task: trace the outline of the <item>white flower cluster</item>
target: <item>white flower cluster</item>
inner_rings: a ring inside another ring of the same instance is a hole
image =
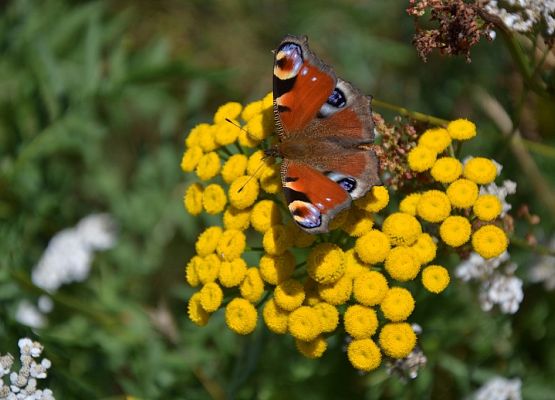
[[[551,291],[555,289],[555,256],[545,255],[540,258],[538,262],[531,267],[529,273],[530,280],[533,282],[543,282],[544,286],[546,290]],[[555,250],[555,237],[553,237],[549,245],[549,249]]]
[[[418,375],[419,370],[427,364],[427,358],[419,346],[416,346],[409,355],[401,359],[389,359],[387,362],[387,373],[390,375],[394,375],[398,377],[403,381],[407,381],[409,379],[415,379]],[[419,336],[422,332],[422,328],[417,324],[412,324],[413,331]]]
[[[499,305],[501,312],[508,314],[513,314],[517,312],[523,299],[522,280],[513,275],[518,266],[514,263],[507,263],[510,257],[508,252],[504,252],[500,256],[486,260],[476,253],[473,252],[468,259],[457,266],[454,274],[460,279],[466,282],[473,280],[481,283],[479,298],[481,306],[484,311],[490,311],[494,305]],[[504,271],[498,268],[501,264],[505,264]]]
[[[498,376],[491,379],[487,382],[478,390],[474,393],[473,400],[522,400],[521,389],[521,380],[517,378],[510,380]]]
[[[42,354],[43,346],[38,342],[34,342],[28,338],[23,338],[18,341],[20,352],[21,369],[17,372],[11,372],[14,360],[13,356],[9,354],[0,357],[0,400],[54,400],[53,392],[49,389],[37,389],[37,380],[47,378],[47,371],[51,366],[50,360],[44,358],[39,362],[35,361]],[[4,378],[8,374],[10,383],[5,385]]]
[[[505,0],[501,2],[496,0],[489,0],[484,9],[489,13],[499,17],[510,30],[517,32],[529,32],[536,25],[543,21],[545,24],[545,30],[548,35],[552,35],[555,31],[555,0]]]

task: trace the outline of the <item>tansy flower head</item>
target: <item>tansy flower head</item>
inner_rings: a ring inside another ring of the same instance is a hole
[[[408,157],[408,163],[411,170],[418,172],[423,172],[431,168],[434,164],[436,160],[437,153],[433,150],[429,148],[424,146],[418,145],[409,152]]]
[[[386,270],[392,278],[401,281],[406,281],[414,279],[417,276],[420,269],[420,263],[412,248],[405,246],[399,246],[392,249],[387,256],[385,262],[385,268]]]
[[[392,244],[397,245],[411,245],[415,242],[417,238],[422,232],[421,226],[417,219],[411,215],[402,212],[398,212],[389,215],[384,221],[382,228],[383,232],[388,235]]]
[[[338,246],[331,243],[324,243],[315,247],[310,253],[307,260],[307,272],[310,277],[317,282],[325,284],[336,282],[343,274],[345,270],[344,259],[344,255],[342,250]]]
[[[485,221],[491,221],[497,218],[500,214],[502,210],[502,206],[501,202],[497,196],[490,194],[484,194],[479,196],[473,206],[473,212],[480,220]]]
[[[268,136],[271,131],[271,126],[273,123],[273,112],[266,115],[263,112],[254,116],[248,120],[246,127],[248,134],[253,138],[260,141],[264,139]]]
[[[214,131],[214,140],[217,145],[222,146],[226,146],[231,144],[236,141],[241,130],[237,121],[233,121],[230,117],[231,124],[227,121],[219,123],[213,127]]]
[[[206,129],[204,133],[198,137],[198,144],[202,149],[205,153],[213,152],[217,148],[217,144],[215,141],[215,137],[216,127],[213,125],[209,125]]]
[[[420,137],[418,141],[419,146],[427,147],[436,153],[440,153],[447,149],[447,148],[451,143],[451,138],[446,128],[433,128],[425,131]]]
[[[366,211],[371,212],[378,212],[385,208],[389,201],[389,194],[387,189],[383,186],[374,186],[365,196],[355,201],[355,206]]]
[[[221,263],[218,278],[222,286],[229,288],[231,287],[238,286],[243,280],[247,272],[247,266],[245,261],[241,258],[236,258],[231,261],[225,261]]]
[[[276,304],[275,299],[272,298],[265,303],[263,311],[263,318],[266,325],[272,332],[279,334],[284,334],[287,332],[288,324],[289,312],[282,309]]]
[[[343,223],[342,228],[348,235],[355,237],[359,237],[369,231],[373,227],[374,221],[370,213],[362,209],[354,208],[356,209],[351,209],[348,215],[347,220]]]
[[[218,277],[221,263],[219,257],[214,254],[209,254],[208,256],[204,257],[197,263],[196,267],[196,271],[200,282],[204,284],[215,281]]]
[[[288,250],[286,252],[278,256],[274,256],[266,254],[261,257],[260,262],[260,272],[263,279],[267,282],[273,285],[277,285],[278,283],[288,279],[293,273],[295,266],[295,260],[293,255]]]
[[[403,198],[404,199],[400,202],[399,209],[400,211],[413,216],[416,216],[416,207],[420,199],[421,195],[420,193],[413,193]]]
[[[225,192],[221,186],[217,184],[209,184],[205,189],[203,193],[202,201],[205,211],[209,214],[218,214],[222,212],[226,206],[227,200]]]
[[[273,255],[279,255],[284,253],[288,248],[292,246],[292,242],[293,238],[288,230],[284,225],[279,224],[271,226],[264,234],[263,239],[263,246],[266,253]]]
[[[426,221],[435,223],[443,221],[451,213],[451,205],[447,196],[444,192],[437,190],[430,190],[423,193],[418,201],[416,209],[418,216]]]
[[[454,207],[461,208],[467,208],[472,207],[478,196],[478,189],[477,185],[473,182],[469,180],[465,179],[458,179],[449,185],[446,192],[449,199],[451,203]]]
[[[380,272],[374,271],[368,271],[359,275],[354,279],[353,286],[353,294],[355,299],[360,303],[367,306],[373,306],[379,304],[385,296],[388,290],[388,284],[386,278]]]
[[[319,302],[312,307],[317,312],[320,319],[322,332],[333,332],[336,328],[339,322],[339,313],[336,307],[326,302]]]
[[[260,141],[250,136],[246,130],[241,130],[239,133],[238,139],[238,143],[243,147],[248,148],[254,148],[260,145]]]
[[[216,226],[207,228],[203,233],[199,235],[195,244],[195,249],[198,255],[203,257],[215,251],[219,240],[223,232],[222,228]]]
[[[254,229],[262,233],[266,232],[269,228],[275,225],[280,223],[281,219],[281,215],[277,203],[271,200],[261,200],[254,205],[251,216],[251,223]]]
[[[508,240],[504,231],[495,225],[486,225],[479,228],[472,236],[472,245],[475,251],[481,256],[486,259],[497,257],[507,249],[508,245]]]
[[[213,151],[203,155],[198,162],[196,169],[196,173],[199,178],[204,181],[209,180],[215,177],[219,173],[221,166],[220,159],[216,152]]]
[[[199,293],[200,293],[200,300],[202,308],[208,312],[213,312],[217,310],[220,306],[222,302],[223,298],[223,292],[219,285],[214,282],[209,282],[203,286]]]
[[[181,167],[184,172],[191,172],[195,169],[203,155],[203,150],[198,146],[194,146],[185,151],[183,155],[181,163]]]
[[[347,276],[342,276],[340,279],[333,283],[327,284],[318,284],[318,290],[319,296],[325,301],[331,304],[336,305],[340,305],[346,303],[349,299],[351,297],[353,285],[353,281]]]
[[[369,232],[357,239],[355,246],[355,251],[363,262],[371,264],[382,262],[390,250],[390,241],[387,235],[380,231],[372,228]]]
[[[297,308],[300,307],[303,302],[305,297],[304,288],[302,284],[296,280],[292,279],[289,279],[278,284],[275,289],[274,294],[274,299],[277,305],[281,308],[287,311],[292,311]]]
[[[305,306],[301,306],[289,314],[288,321],[288,329],[291,335],[295,338],[302,341],[310,341],[319,336],[322,331],[322,327],[318,313],[311,307]]]
[[[354,338],[359,339],[369,338],[376,332],[378,325],[377,313],[371,308],[356,304],[347,308],[344,317],[344,323],[346,332]]]
[[[485,185],[490,183],[494,181],[497,174],[497,169],[494,163],[490,160],[486,158],[480,157],[476,157],[469,160],[465,163],[463,173],[466,178],[478,184]]]
[[[198,292],[191,297],[188,303],[188,316],[192,322],[199,326],[203,326],[207,324],[209,317],[209,313],[202,307],[201,302],[201,294]]]
[[[232,229],[244,231],[250,226],[250,222],[251,210],[247,208],[242,210],[236,208],[230,205],[225,211],[223,215],[223,221],[225,229]]]
[[[190,214],[194,216],[198,215],[202,212],[203,208],[203,202],[202,204],[204,190],[202,185],[198,183],[192,183],[188,188],[184,197],[184,204],[186,209]]]
[[[434,260],[436,256],[437,246],[432,237],[428,233],[424,233],[419,235],[415,243],[411,247],[413,251],[422,265],[426,264]]]
[[[473,138],[476,134],[476,128],[475,124],[468,120],[464,119],[459,119],[452,121],[448,124],[447,129],[448,132],[451,137],[456,140],[467,140]]]
[[[347,348],[347,352],[348,358],[353,367],[362,371],[370,371],[375,369],[381,364],[381,353],[377,345],[370,339],[362,339],[358,340],[354,340],[350,342]]]
[[[459,216],[450,216],[442,222],[440,229],[440,236],[444,242],[450,246],[454,247],[458,247],[462,245],[468,241],[470,237],[471,231],[471,225],[469,221],[465,217]]]
[[[304,341],[296,339],[295,342],[297,348],[299,352],[305,356],[305,357],[313,359],[321,357],[327,348],[327,344],[325,339],[320,336],[310,341]]]
[[[256,327],[257,317],[257,312],[254,306],[248,300],[241,298],[235,298],[226,306],[225,313],[225,318],[227,326],[233,331],[238,334],[245,335],[253,332]]]
[[[197,264],[201,262],[202,258],[199,256],[194,256],[188,263],[185,268],[186,281],[191,287],[195,287],[199,285],[201,283],[200,282],[196,268]]]
[[[433,178],[437,181],[443,183],[449,183],[454,181],[459,178],[462,173],[463,169],[462,163],[458,159],[451,157],[442,157],[437,160],[434,164],[430,172]]]
[[[415,304],[414,299],[410,292],[407,289],[399,287],[392,287],[387,292],[380,305],[382,312],[387,319],[394,322],[398,322],[406,320],[414,310]]]
[[[251,176],[244,175],[238,178],[233,181],[229,188],[228,194],[231,205],[238,209],[244,209],[254,204],[258,196],[259,190],[259,185],[256,179],[251,179]]]
[[[263,101],[261,100],[259,101],[255,101],[250,103],[245,106],[241,114],[241,118],[245,121],[249,121],[250,119],[256,115],[257,115],[262,112],[263,108]]]
[[[384,352],[384,353],[393,358],[404,358],[413,350],[416,344],[416,335],[409,324],[404,322],[402,323],[389,323],[382,327],[379,337],[380,346]]]
[[[440,293],[448,286],[450,279],[448,271],[444,267],[437,265],[430,265],[425,268],[422,273],[422,283],[425,288],[429,291],[433,293]]]
[[[201,136],[209,135],[210,125],[206,123],[202,123],[195,126],[190,132],[185,140],[185,145],[186,143],[187,148],[191,148],[195,146],[199,146]]]
[[[244,175],[246,170],[247,164],[247,157],[242,154],[235,154],[228,159],[225,163],[222,169],[221,174],[223,179],[225,183],[229,184],[238,178]]]
[[[261,276],[259,269],[254,267],[248,269],[245,274],[244,278],[240,284],[240,293],[242,297],[253,303],[258,302],[262,296],[264,292],[264,283]],[[237,259],[236,261],[241,259]]]
[[[363,263],[352,248],[345,252],[345,256],[344,260],[345,264],[345,275],[352,279],[354,279],[359,275],[369,270],[369,266]]]
[[[214,116],[214,122],[217,123],[225,122],[226,118],[233,120],[238,118],[241,113],[242,109],[242,105],[237,102],[229,102],[219,107]]]
[[[235,259],[239,257],[244,252],[246,244],[246,239],[245,234],[241,231],[233,229],[230,229],[223,232],[218,241],[216,250],[218,255],[224,260],[230,261]]]

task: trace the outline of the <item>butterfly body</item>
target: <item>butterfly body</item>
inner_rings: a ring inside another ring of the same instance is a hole
[[[275,51],[274,66],[274,85],[273,89],[275,125],[279,142],[268,154],[277,155],[282,158],[281,173],[284,195],[294,219],[301,228],[310,233],[320,233],[329,231],[329,222],[341,211],[349,207],[352,201],[365,195],[371,187],[380,183],[377,158],[371,148],[374,138],[374,127],[371,114],[371,98],[362,94],[349,83],[337,77],[331,68],[318,59],[309,49],[306,37],[286,36]]]

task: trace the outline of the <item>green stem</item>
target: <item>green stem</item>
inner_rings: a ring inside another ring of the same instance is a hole
[[[543,156],[554,158],[555,158],[555,148],[551,146],[536,142],[532,141],[522,138],[521,140],[524,146],[530,150],[530,151],[534,152]]]
[[[372,101],[372,104],[377,107],[394,111],[400,115],[411,118],[415,120],[427,123],[434,125],[442,126],[446,126],[450,121],[443,119],[437,117],[422,113],[406,109],[406,108],[382,101],[374,98]]]

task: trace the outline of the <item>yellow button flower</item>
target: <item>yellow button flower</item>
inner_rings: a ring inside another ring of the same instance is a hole
[[[204,181],[209,180],[215,177],[219,173],[221,166],[220,159],[216,152],[209,152],[201,157],[196,167],[196,173],[199,178]]]
[[[292,246],[292,237],[289,232],[287,228],[283,225],[280,224],[271,226],[264,234],[262,243],[265,251],[271,255],[278,255],[282,254]]]
[[[344,253],[338,246],[331,243],[323,243],[316,246],[310,253],[307,260],[307,272],[310,277],[318,283],[327,284],[335,282],[342,276],[345,270],[344,259]]]
[[[232,123],[226,121],[219,123],[214,126],[214,139],[216,144],[220,146],[225,146],[229,145],[233,143],[237,140],[238,136],[241,131],[240,126],[238,121],[231,119]]]
[[[248,301],[242,298],[235,298],[226,306],[225,313],[225,318],[227,326],[233,331],[238,334],[245,335],[253,332],[256,327],[257,319],[257,312],[254,306]]]
[[[359,340],[354,340],[349,343],[347,350],[347,355],[350,362],[356,369],[367,372],[375,369],[381,364],[381,353],[377,345],[370,339],[361,339]]]
[[[302,284],[296,280],[292,279],[287,280],[282,282],[277,285],[274,291],[274,299],[277,305],[281,308],[287,311],[292,311],[297,308],[301,306],[303,302],[305,297],[304,288]]]
[[[389,237],[390,241],[393,245],[404,245],[409,246],[413,244],[422,232],[422,227],[416,218],[408,214],[400,212],[392,213],[384,220],[382,228],[383,232]]]
[[[252,210],[251,217],[251,223],[254,229],[259,232],[262,233],[266,232],[269,228],[280,223],[281,221],[281,216],[278,204],[271,200],[261,200],[255,204]]]
[[[502,205],[498,197],[494,195],[490,194],[485,194],[479,196],[473,206],[473,212],[480,220],[485,221],[491,221],[497,218],[500,214],[502,210]]]
[[[458,247],[464,244],[469,240],[471,232],[471,225],[469,221],[465,217],[457,216],[450,216],[441,224],[440,229],[440,236],[445,243],[453,247]]]
[[[281,192],[282,186],[280,171],[280,164],[273,164],[268,167],[261,173],[259,181],[261,187],[266,193],[275,194]]]
[[[385,208],[388,204],[389,200],[389,194],[387,189],[383,186],[374,186],[365,196],[359,199],[355,200],[355,206],[366,211],[375,213],[380,211]]]
[[[342,229],[349,235],[353,237],[360,237],[371,230],[374,224],[374,221],[371,213],[361,209],[355,208],[351,209],[345,222],[342,226]]]
[[[411,149],[408,155],[408,163],[411,170],[418,172],[423,172],[431,168],[434,164],[436,160],[437,153],[429,148],[424,146],[419,145],[412,149]]]
[[[202,308],[208,312],[213,312],[217,310],[220,306],[222,302],[223,298],[223,291],[217,283],[213,282],[209,282],[203,286],[199,293],[200,293],[200,300]]]
[[[240,292],[242,297],[253,303],[258,302],[262,296],[264,292],[264,283],[261,276],[259,269],[253,267],[248,269],[243,280],[240,285]]]
[[[221,174],[223,179],[225,183],[230,184],[236,179],[244,175],[246,170],[247,164],[247,157],[242,154],[235,154],[230,157],[225,163],[222,169]]]
[[[508,239],[504,231],[495,225],[486,225],[478,229],[472,236],[472,245],[475,251],[481,256],[486,259],[497,257],[507,249],[508,245]]]
[[[220,123],[225,122],[226,118],[233,120],[238,118],[240,116],[242,109],[242,105],[237,102],[229,102],[219,107],[214,116],[214,123]]]
[[[207,324],[209,317],[209,313],[205,311],[201,304],[201,295],[199,291],[191,297],[188,303],[188,315],[190,320],[194,323],[199,326],[203,326]]]
[[[420,193],[413,193],[409,195],[403,198],[404,199],[400,202],[399,209],[400,211],[413,216],[416,216],[416,207],[420,199],[421,195]]]
[[[254,148],[260,145],[260,141],[257,140],[253,138],[248,134],[246,130],[241,130],[239,133],[238,140],[239,144],[243,147],[250,148]]]
[[[415,306],[415,302],[413,296],[407,289],[399,287],[392,287],[387,292],[380,305],[380,308],[385,318],[394,322],[398,322],[406,320],[412,313]]]
[[[256,115],[261,113],[263,109],[263,101],[261,100],[259,101],[255,101],[250,103],[245,106],[242,112],[241,117],[244,121],[248,121],[249,120]]]
[[[195,146],[199,146],[200,140],[201,137],[209,133],[210,125],[206,123],[202,123],[197,125],[191,130],[186,139],[185,143],[188,148],[191,148]]]
[[[184,172],[191,172],[195,169],[203,155],[203,150],[198,146],[194,146],[185,151],[183,155],[181,163],[181,167]]]
[[[437,246],[432,237],[426,233],[422,233],[417,239],[417,240],[411,247],[414,252],[419,260],[420,264],[426,264],[434,260],[436,256]]]
[[[187,264],[185,270],[186,281],[191,287],[195,287],[199,285],[200,281],[196,269],[197,264],[201,262],[202,258],[199,256],[195,256],[191,258],[191,259]]]
[[[466,162],[463,172],[464,176],[468,179],[478,184],[485,185],[490,183],[494,181],[497,175],[497,169],[494,163],[490,160],[486,158],[480,157],[475,157]]]
[[[251,209],[246,209],[240,210],[232,206],[229,206],[224,213],[223,218],[224,227],[227,229],[234,229],[243,231],[249,228],[250,225]]]
[[[258,113],[248,120],[246,127],[247,132],[253,139],[261,141],[265,139],[272,132],[273,122],[273,115],[266,113]]]
[[[328,333],[333,332],[336,328],[339,322],[339,312],[335,306],[326,302],[319,302],[312,307],[317,312],[321,322],[322,332],[326,332]]]
[[[235,259],[239,257],[244,252],[246,245],[246,238],[244,232],[237,230],[231,229],[223,232],[221,236],[218,241],[217,248],[217,254],[224,260],[230,261]]]
[[[451,205],[448,197],[444,192],[437,190],[430,190],[423,193],[418,201],[416,209],[418,216],[426,221],[435,223],[443,221],[444,219],[448,217],[451,211]]]
[[[359,339],[369,338],[376,332],[378,325],[377,315],[374,309],[357,304],[348,307],[344,315],[344,324],[346,332],[354,338]]]
[[[196,268],[199,280],[203,284],[215,281],[218,277],[221,263],[220,259],[214,254],[210,254],[207,256],[202,258],[202,260],[197,263]]]
[[[323,337],[319,336],[317,338],[310,341],[304,341],[296,339],[295,341],[296,347],[301,354],[308,358],[315,359],[321,357],[327,348],[326,340]]]
[[[388,290],[388,284],[384,275],[376,271],[368,271],[361,274],[354,279],[353,290],[354,298],[360,303],[367,306],[373,306],[379,304],[385,296]]]
[[[382,232],[375,229],[373,229],[355,241],[355,251],[363,262],[370,264],[375,264],[383,261],[390,250],[390,241],[387,235]]]
[[[422,273],[422,283],[425,288],[429,291],[433,293],[439,293],[443,291],[448,285],[450,281],[449,273],[446,268],[438,265],[430,265],[425,268]]]
[[[345,255],[344,261],[345,263],[345,275],[354,280],[358,276],[363,273],[369,270],[369,266],[365,264],[360,260],[359,256],[355,252],[353,247],[344,253]]]
[[[198,183],[193,183],[187,188],[184,198],[184,205],[189,214],[194,216],[198,215],[202,212],[203,208],[202,200],[203,194],[204,189],[202,185]]]
[[[195,244],[195,249],[197,254],[202,257],[209,255],[215,251],[219,240],[223,232],[222,228],[217,226],[213,226],[208,228],[203,232],[199,236]]]
[[[247,174],[259,178],[266,168],[270,167],[273,163],[270,159],[266,158],[262,150],[257,150],[248,158],[247,167]]]
[[[295,258],[288,250],[280,256],[274,256],[266,254],[261,257],[259,267],[260,265],[260,272],[263,279],[269,284],[276,285],[281,282],[290,278],[295,268]]]
[[[347,302],[351,296],[353,285],[353,280],[346,276],[342,276],[339,280],[333,283],[327,284],[318,284],[318,291],[320,298],[329,303],[335,305],[339,305],[343,304]]]
[[[451,138],[446,128],[433,128],[425,131],[420,137],[418,141],[419,146],[424,146],[439,154],[440,153],[447,149],[451,142]]]
[[[439,182],[444,183],[450,183],[454,181],[459,178],[462,173],[463,169],[462,163],[458,159],[451,157],[442,157],[437,160],[434,164],[431,170],[431,174],[434,179]]]
[[[204,189],[202,200],[205,211],[209,214],[218,214],[222,212],[226,206],[227,200],[225,192],[221,186],[217,184],[210,184]]]
[[[393,358],[403,358],[409,355],[416,345],[416,335],[408,323],[389,323],[384,325],[380,333],[379,338],[380,347],[381,347],[385,354]]]
[[[273,92],[271,91],[267,93],[262,100],[262,109],[264,110],[268,110],[269,108],[272,112],[273,110]]]
[[[215,140],[215,126],[210,124],[205,130],[203,134],[198,136],[198,144],[202,149],[206,153],[214,151],[217,147]]]
[[[466,119],[458,119],[450,122],[447,127],[447,130],[452,139],[459,140],[461,141],[470,139],[476,136],[476,127],[474,123]]]
[[[311,307],[305,306],[301,306],[289,314],[288,321],[288,329],[290,334],[295,338],[302,341],[310,341],[319,336],[322,331],[322,327],[318,313]]]
[[[236,258],[231,261],[223,261],[220,266],[219,274],[218,278],[220,282],[223,286],[228,288],[237,286],[241,284],[247,272],[247,266],[245,261],[241,258]]]
[[[288,324],[289,312],[282,309],[276,304],[274,299],[272,298],[265,303],[263,310],[263,318],[265,323],[269,330],[277,334],[283,334],[287,332]]]
[[[473,182],[469,180],[465,179],[458,179],[449,185],[446,192],[449,199],[452,205],[457,208],[468,208],[472,206],[478,197],[478,189],[477,185]]]
[[[253,205],[257,198],[259,193],[259,185],[256,179],[251,179],[251,177],[247,175],[235,179],[230,186],[228,193],[230,204],[238,209],[244,209]]]
[[[417,276],[420,269],[420,264],[418,258],[412,249],[412,248],[404,246],[399,246],[392,249],[387,256],[384,264],[386,270],[392,278],[401,281],[406,281],[414,279]]]

